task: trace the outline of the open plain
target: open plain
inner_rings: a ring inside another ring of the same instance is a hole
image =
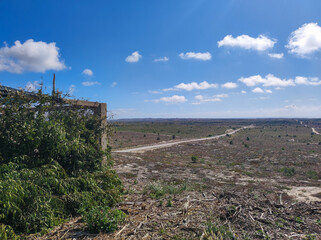
[[[121,178],[125,187],[124,199],[117,207],[127,214],[127,219],[114,233],[95,235],[85,233],[80,219],[76,219],[71,224],[56,230],[67,239],[75,237],[79,239],[217,239],[321,239],[321,136],[315,132],[320,130],[321,120],[261,119],[255,120],[176,120],[158,120],[118,122],[111,143],[113,147],[114,168]],[[58,234],[53,232],[45,237],[54,239]]]
[[[320,120],[271,120],[182,120],[170,121],[124,122],[118,126],[119,130],[113,138],[115,167],[125,184],[127,192],[124,202],[119,205],[128,215],[127,226],[116,237],[126,239],[212,239],[222,239],[256,239],[320,239],[321,227],[321,136],[314,132],[320,129]],[[165,143],[204,137],[208,139],[200,141],[185,142],[167,147],[154,148]],[[148,150],[135,149],[135,141],[137,147],[148,145],[155,146]],[[118,149],[131,149],[132,151],[117,152]],[[228,134],[235,129],[242,129],[233,134]],[[250,125],[253,127],[243,129],[241,127]],[[213,138],[213,136],[224,134],[219,138]]]

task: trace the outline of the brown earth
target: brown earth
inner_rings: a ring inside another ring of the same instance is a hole
[[[128,216],[125,222],[115,233],[92,235],[84,232],[84,225],[79,218],[59,227],[40,239],[195,239],[321,239],[321,156],[321,135],[311,135],[311,129],[301,126],[260,126],[253,129],[242,130],[234,135],[207,141],[186,143],[170,147],[137,153],[113,153],[115,168],[122,179],[127,190],[123,202],[117,207],[124,211]],[[192,155],[196,157],[196,161],[191,160]],[[138,133],[131,133],[137,137]]]

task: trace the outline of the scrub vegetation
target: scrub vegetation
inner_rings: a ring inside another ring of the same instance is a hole
[[[99,137],[105,132],[108,136],[112,132],[110,126],[101,127],[101,120],[88,109],[74,108],[65,104],[62,100],[64,96],[60,93],[56,93],[52,96],[40,92],[33,94],[18,91],[0,99],[1,112],[0,119],[0,239],[12,239],[24,237],[33,233],[45,233],[51,228],[67,221],[72,217],[83,216],[88,220],[86,227],[93,231],[113,231],[116,224],[124,220],[124,214],[111,209],[121,200],[122,182],[112,168],[111,152],[109,148],[103,151],[99,143]],[[102,225],[95,217],[98,211],[106,211],[105,215],[102,220]],[[95,218],[95,225],[91,221]]]

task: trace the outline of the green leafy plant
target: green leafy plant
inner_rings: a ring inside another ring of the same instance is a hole
[[[233,240],[238,239],[235,235],[229,228],[228,226],[217,223],[214,223],[208,222],[204,234],[204,238],[205,240],[218,239],[216,240],[224,239],[228,239]]]
[[[98,206],[100,207],[95,207],[89,210],[84,214],[84,218],[86,222],[87,229],[92,232],[111,232],[117,229],[117,226],[123,222],[125,221],[126,215],[125,213],[119,210],[112,210],[108,207]]]
[[[104,206],[111,207],[121,199],[122,183],[112,168],[111,151],[110,147],[103,151],[98,141],[103,134],[111,135],[112,128],[101,124],[101,120],[89,110],[73,106],[64,102],[61,93],[56,93],[52,97],[40,91],[34,94],[26,93],[19,91],[0,98],[1,113],[0,118],[0,222],[1,226],[0,239],[14,238],[10,236],[40,232],[45,232],[50,228],[62,223],[73,216],[83,215],[93,207]]]
[[[191,159],[193,163],[197,163],[198,159],[198,157],[193,155],[191,158]]]
[[[295,175],[296,171],[295,168],[291,168],[283,167],[285,168],[281,168],[281,172],[283,172],[283,175],[286,176],[290,177]]]

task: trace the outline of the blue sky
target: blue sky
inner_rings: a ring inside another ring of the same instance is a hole
[[[0,83],[12,87],[26,87],[33,91],[41,82],[50,89],[52,82],[52,74],[56,73],[57,88],[66,92],[70,91],[76,97],[96,101],[107,102],[108,108],[117,118],[168,117],[236,118],[257,117],[321,117],[321,2],[317,0],[261,0],[191,0],[83,1],[38,0],[0,1]]]

